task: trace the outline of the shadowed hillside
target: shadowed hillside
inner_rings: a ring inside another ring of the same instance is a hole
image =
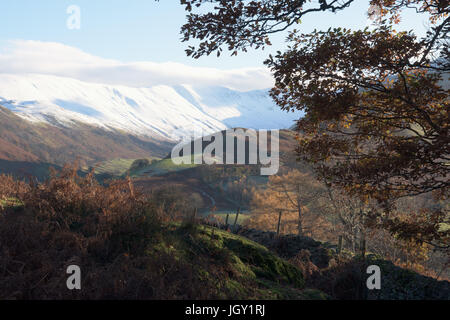
[[[379,257],[370,255],[364,259],[346,252],[338,253],[335,246],[306,237],[285,236],[244,228],[234,228],[197,216],[189,203],[179,206],[167,197],[163,200],[157,195],[145,195],[128,180],[116,181],[106,186],[98,185],[92,175],[79,177],[73,167],[67,167],[42,184],[17,182],[10,177],[0,176],[0,247],[3,253],[0,257],[0,299],[299,299],[303,300],[316,299],[448,299],[450,282],[435,280],[398,267]],[[365,267],[371,264],[380,265],[383,271],[382,290],[372,294],[365,290]],[[66,290],[66,267],[73,264],[79,265],[83,273],[82,290]],[[176,209],[172,214],[166,208]]]
[[[130,134],[115,130],[107,131],[103,129],[79,123],[75,124],[71,128],[29,122],[19,117],[7,109],[0,106],[0,159],[12,161],[44,162],[61,165],[67,162],[72,162],[78,159],[83,164],[93,164],[99,161],[110,160],[116,158],[135,158],[155,156],[161,157],[166,155],[171,149],[171,143],[148,138],[134,136]]]

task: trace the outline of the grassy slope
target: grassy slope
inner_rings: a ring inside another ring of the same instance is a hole
[[[223,211],[206,212],[203,214],[207,216],[209,215],[215,217],[217,217],[221,219],[223,223],[226,221],[226,217],[228,213],[229,215],[228,221],[229,225],[233,225],[237,214],[226,210],[221,210]],[[241,224],[250,217],[250,216],[249,212],[241,212],[238,217],[237,224]]]
[[[94,165],[96,175],[97,174],[109,174],[115,176],[120,176],[127,171],[135,159],[128,159],[116,158],[118,159],[114,159],[100,162]]]
[[[300,270],[262,245],[252,241],[247,238],[208,226],[188,223],[169,223],[164,225],[148,244],[146,249],[142,254],[153,259],[166,255],[173,256],[178,265],[193,268],[187,272],[177,275],[182,279],[187,276],[192,281],[201,288],[208,290],[208,294],[211,298],[226,299],[318,299],[323,300],[329,297],[319,290],[305,288],[305,281]],[[1,201],[0,204],[15,207],[21,205],[12,199],[5,201]],[[129,239],[130,235],[123,233],[121,237]],[[158,270],[163,274],[168,270]]]
[[[286,261],[280,258],[263,246],[241,236],[210,227],[204,226],[192,226],[188,227],[177,224],[172,224],[167,227],[164,239],[149,252],[168,251],[182,261],[196,266],[196,272],[202,279],[206,286],[216,285],[220,298],[231,299],[326,299],[326,295],[316,289],[305,289],[303,277],[300,270]],[[217,272],[222,272],[222,276],[218,279]]]
[[[185,164],[179,165],[175,164],[167,157],[159,161],[139,170],[132,172],[131,176],[139,180],[139,184],[149,189],[156,188],[158,184],[182,186],[187,192],[194,190],[191,186],[195,186],[196,193],[200,190],[200,194],[203,198],[205,206],[200,209],[202,213],[208,213],[212,206],[221,211],[216,213],[225,220],[226,212],[232,213],[238,207],[246,206],[226,196],[226,183],[230,180],[226,177],[222,177],[212,183],[205,181],[204,176],[209,174],[205,170],[208,165]],[[296,145],[295,132],[287,130],[280,130],[280,148],[281,166],[286,168],[298,165],[294,151]],[[248,175],[248,183],[254,185],[264,187],[268,180],[268,176],[252,175],[253,174],[259,174],[258,168],[255,173]],[[249,216],[242,215],[239,219],[239,223]],[[225,193],[218,191],[219,185],[222,187]],[[226,168],[233,169],[233,165],[227,165]],[[247,165],[247,170],[255,166]],[[234,223],[234,213],[230,218]],[[212,204],[211,197],[216,202]],[[168,178],[162,182],[164,177]],[[206,197],[204,193],[208,193]]]
[[[315,288],[305,289],[305,280],[300,270],[277,255],[266,247],[243,236],[234,234],[208,226],[186,223],[169,223],[161,226],[148,243],[147,248],[136,257],[137,261],[145,256],[153,261],[165,256],[171,256],[174,260],[168,266],[175,264],[182,268],[171,273],[166,269],[154,270],[153,277],[169,272],[175,285],[170,288],[186,288],[185,281],[194,286],[193,297],[200,294],[197,290],[206,290],[208,297],[218,299],[328,299],[328,295]],[[370,292],[368,299],[439,299],[448,300],[450,296],[450,283],[436,280],[396,266],[392,263],[374,255],[368,255],[365,265],[380,265],[382,276],[382,289]],[[331,284],[333,293],[340,291],[340,299],[353,299],[356,286],[364,284],[367,276],[361,268],[361,261],[357,256],[347,260],[347,267],[342,269],[337,265],[324,268],[321,277],[326,281],[316,287],[328,292]],[[292,249],[298,244],[297,253],[300,248],[307,248],[312,254],[312,261],[322,260],[320,250],[324,251],[328,261],[326,266],[334,255],[325,245],[308,238],[299,239],[290,237],[293,242],[288,247]],[[138,240],[133,233],[124,232],[116,235],[125,241]],[[0,204],[15,207],[22,206],[16,201],[10,199]],[[103,267],[110,268],[117,262],[115,258]],[[102,259],[94,255],[88,259]],[[125,271],[123,280],[129,276]],[[183,297],[183,290],[177,294]],[[316,261],[316,265],[321,265]]]
[[[0,206],[9,207],[18,207],[22,205],[22,204],[19,200],[12,198],[8,198],[6,199],[0,199]]]
[[[118,158],[141,158],[151,156],[166,156],[171,149],[172,144],[151,139],[137,137],[120,131],[109,131],[99,128],[79,123],[69,128],[61,126],[54,126],[32,123],[22,119],[7,109],[0,106],[0,158],[11,161],[44,162],[60,165],[79,159],[83,163],[92,164],[96,162]]]
[[[263,232],[256,230],[243,230],[242,235],[254,240],[287,259],[293,258],[297,253],[304,249],[308,250],[311,255],[310,259],[320,270],[320,275],[309,279],[310,286],[322,290],[337,299],[366,299],[374,300],[378,299],[385,300],[450,300],[450,281],[441,281],[395,265],[390,261],[384,259],[378,255],[368,253],[365,260],[349,251],[345,250],[339,256],[336,252],[336,246],[329,243],[316,241],[307,237],[299,237],[295,235],[283,235],[278,240],[274,237],[275,233],[271,232]],[[379,266],[381,270],[381,290],[367,290],[367,296],[363,297],[360,290],[360,286],[365,287],[366,281],[369,276],[365,271],[369,265]]]
[[[191,160],[192,164],[182,164],[178,165],[174,163],[170,158],[166,158],[158,161],[150,165],[135,172],[132,172],[131,175],[137,177],[146,176],[163,175],[172,172],[176,172],[191,168],[198,166],[192,162]]]
[[[103,161],[93,165],[96,174],[105,174],[117,177],[124,175],[130,168],[132,164],[137,158],[132,159],[122,158],[115,158],[115,159]],[[148,157],[144,158],[150,161],[154,160],[154,159],[158,160],[161,158],[153,157]],[[89,167],[85,166],[83,169],[84,171],[88,171]],[[143,157],[138,159],[144,159]]]
[[[138,171],[132,174],[137,177],[147,176],[162,175],[171,172],[176,172],[195,167],[199,166],[194,163],[193,159],[194,155],[191,155],[191,159],[190,164],[184,164],[178,165],[174,164],[168,156],[160,161]],[[295,149],[296,143],[295,136],[295,132],[288,130],[280,130],[280,154],[283,164],[288,164],[296,161],[295,154],[291,151]],[[207,146],[210,142],[204,142],[203,147]],[[189,157],[188,155],[180,158],[185,159]],[[224,147],[224,153],[226,150],[226,144]],[[194,148],[190,149],[194,151]],[[265,179],[264,177],[261,179]]]

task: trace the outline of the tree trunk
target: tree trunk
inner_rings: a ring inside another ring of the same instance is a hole
[[[358,232],[354,231],[353,232],[352,247],[353,253],[357,254],[358,241],[357,240],[357,233]]]
[[[341,234],[339,237],[338,244],[337,253],[340,254],[341,254],[343,246],[343,237]]]
[[[298,207],[298,235],[301,236],[303,235],[303,224],[302,226],[303,215],[301,205],[300,199],[299,198],[297,203]]]

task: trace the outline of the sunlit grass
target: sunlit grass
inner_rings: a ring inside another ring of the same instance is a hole
[[[171,159],[163,159],[155,162],[144,168],[139,170],[132,174],[134,176],[144,176],[142,175],[151,176],[164,174],[170,172],[175,172],[180,171],[198,166],[198,164],[193,164],[193,156],[191,156],[191,161],[188,160],[190,156],[186,156],[179,159],[186,163],[179,164],[175,164]]]
[[[228,225],[233,225],[235,221],[236,217],[236,213],[233,213],[229,211],[217,211],[215,212],[210,212],[206,214],[206,215],[219,218],[223,223],[225,223],[227,214],[229,214],[228,221]],[[238,217],[237,224],[241,225],[242,224],[250,217],[249,213],[244,211],[240,213]]]
[[[8,198],[6,199],[0,199],[0,205],[4,207],[17,207],[22,205],[22,202],[17,199],[13,198]]]

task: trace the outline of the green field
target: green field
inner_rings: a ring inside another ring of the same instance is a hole
[[[172,159],[163,159],[156,162],[131,174],[133,176],[152,176],[165,174],[171,172],[175,172],[180,171],[198,166],[198,165],[193,163],[193,156],[191,156],[191,164],[182,164],[178,165],[173,163]],[[189,156],[185,156],[181,158],[187,161]]]
[[[219,218],[224,224],[226,220],[226,215],[229,214],[228,223],[229,225],[233,225],[236,217],[236,212],[232,213],[232,211],[230,210],[221,210],[223,211],[207,212],[202,215],[207,216],[215,216]],[[244,211],[239,214],[237,224],[241,225],[242,224],[250,217],[250,213],[248,211]]]
[[[91,166],[95,168],[95,173],[99,175],[104,174],[115,176],[121,176],[125,174],[130,168],[133,162],[138,159],[132,159],[118,158],[114,159],[97,163],[93,166]],[[161,158],[152,157],[147,158],[150,162],[153,160],[158,160]],[[84,166],[83,171],[87,172],[90,168]]]
[[[117,176],[119,176],[123,174],[128,170],[135,159],[124,159],[120,158],[118,159],[114,159],[109,161],[105,161],[98,164],[94,166],[95,168],[95,173],[100,174],[109,174]]]

